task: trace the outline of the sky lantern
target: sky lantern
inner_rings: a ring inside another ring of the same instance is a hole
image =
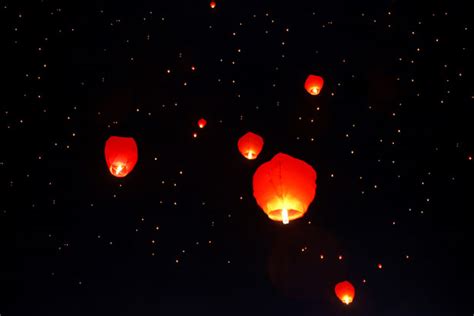
[[[335,287],[335,291],[336,295],[344,304],[348,305],[353,302],[353,300],[355,296],[355,290],[353,286],[350,282],[346,281],[345,281],[338,283]]]
[[[306,91],[312,95],[318,95],[322,89],[324,84],[324,81],[322,77],[314,75],[309,75],[306,80],[305,85],[305,87]]]
[[[105,156],[107,165],[111,174],[117,177],[124,177],[128,175],[133,169],[137,162],[138,158],[138,152],[137,145],[135,141],[132,137],[124,137],[112,136],[106,141],[105,148]]]
[[[204,118],[200,118],[202,119],[199,119],[198,124],[199,128],[204,128],[206,126],[207,122]]]
[[[215,1],[211,1],[210,4],[210,6],[213,10],[216,6],[216,2]]]
[[[306,212],[316,193],[316,181],[317,175],[315,170],[307,163],[283,153],[278,153],[269,161],[261,165],[256,171],[253,177],[253,193],[258,205],[261,207],[271,220],[284,222],[282,224],[287,224],[292,220],[302,217]]]
[[[245,157],[250,160],[256,159],[263,147],[264,142],[263,138],[258,135],[251,132],[249,132],[244,135],[238,140],[238,147],[241,154]]]

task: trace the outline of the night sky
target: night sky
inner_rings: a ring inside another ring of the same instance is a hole
[[[474,309],[472,238],[474,139],[473,17],[466,1],[436,1],[415,5],[415,1],[342,1],[252,1],[218,0],[214,9],[208,1],[114,0],[80,1],[38,0],[0,0],[1,57],[0,62],[0,250],[0,315],[134,315],[355,315],[398,316],[473,315]],[[281,151],[309,163],[317,172],[317,194],[304,217],[286,225],[270,220],[253,197],[252,180],[255,169]],[[111,136],[132,136],[138,144],[138,164],[126,178],[116,178],[109,172],[104,155],[105,141]],[[249,130],[262,136],[266,142],[257,160],[247,160],[238,152],[237,140]],[[334,285],[347,279],[357,290],[353,304],[345,305],[334,294]],[[303,87],[308,74],[321,75],[325,81],[321,94],[312,97]],[[203,129],[196,124],[201,117],[208,121]]]

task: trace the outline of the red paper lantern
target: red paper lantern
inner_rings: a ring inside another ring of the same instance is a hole
[[[263,138],[258,135],[251,132],[248,132],[239,139],[238,143],[238,147],[241,154],[245,157],[250,160],[256,159],[260,152],[261,152],[264,143]]]
[[[273,221],[281,221],[285,224],[292,220],[302,217],[306,212],[316,193],[316,180],[317,176],[316,172],[310,165],[303,161],[292,157],[286,154],[279,153],[269,161],[261,165],[256,171],[253,177],[253,193],[257,203],[269,217]]]
[[[133,169],[137,162],[138,158],[138,152],[137,145],[135,141],[132,137],[122,137],[112,136],[106,141],[105,150],[105,156],[107,165],[111,174],[117,177],[124,177],[128,175]]]
[[[336,295],[344,304],[348,305],[353,302],[353,300],[355,296],[355,290],[353,286],[350,282],[346,281],[345,281],[338,283],[335,287],[335,291]]]
[[[199,129],[200,128],[204,128],[206,126],[207,122],[204,118],[201,118],[198,122]]]
[[[216,2],[215,1],[211,1],[210,4],[210,6],[213,10],[216,6]]]
[[[322,89],[324,84],[324,81],[322,77],[313,75],[309,75],[306,80],[305,85],[305,87],[306,91],[312,95],[318,95]]]

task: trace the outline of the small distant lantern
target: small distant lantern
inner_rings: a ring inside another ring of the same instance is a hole
[[[339,283],[335,286],[335,291],[336,295],[344,304],[348,305],[353,302],[353,300],[355,296],[355,290],[352,284],[348,281],[344,281]]]
[[[321,91],[323,87],[324,83],[324,81],[322,77],[314,75],[309,75],[306,80],[305,83],[305,87],[306,91],[312,95],[318,95]]]
[[[203,118],[201,118],[198,122],[198,124],[199,128],[203,128],[207,125],[207,121]]]
[[[248,132],[239,139],[238,143],[238,147],[241,154],[245,157],[250,160],[256,159],[263,147],[264,143],[263,138],[260,136],[251,132]]]

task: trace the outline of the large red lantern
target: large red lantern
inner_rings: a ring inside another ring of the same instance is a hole
[[[316,172],[310,165],[303,161],[292,157],[286,154],[279,153],[269,161],[261,165],[256,171],[253,177],[253,193],[257,203],[270,218],[275,221],[281,221],[285,224],[292,220],[302,217],[306,212],[316,193],[316,180],[317,176]]]
[[[210,4],[210,6],[213,10],[216,6],[216,2],[215,1],[211,1]]]
[[[198,120],[198,124],[199,128],[204,128],[206,126],[207,122],[204,118],[202,118]]]
[[[245,157],[250,160],[256,159],[260,152],[261,152],[264,143],[263,138],[258,135],[251,132],[248,132],[239,139],[238,143],[238,147],[241,154]]]
[[[112,136],[106,141],[105,150],[105,156],[107,165],[111,174],[117,177],[124,177],[128,175],[133,169],[137,162],[138,158],[138,152],[137,145],[135,141],[132,137],[122,137]]]
[[[305,85],[305,87],[306,91],[312,95],[318,95],[322,89],[324,84],[324,81],[322,77],[314,75],[309,75],[306,80]]]
[[[353,302],[353,300],[355,296],[355,290],[353,286],[350,282],[346,281],[345,281],[338,283],[335,287],[335,291],[336,295],[344,304],[348,305]]]

